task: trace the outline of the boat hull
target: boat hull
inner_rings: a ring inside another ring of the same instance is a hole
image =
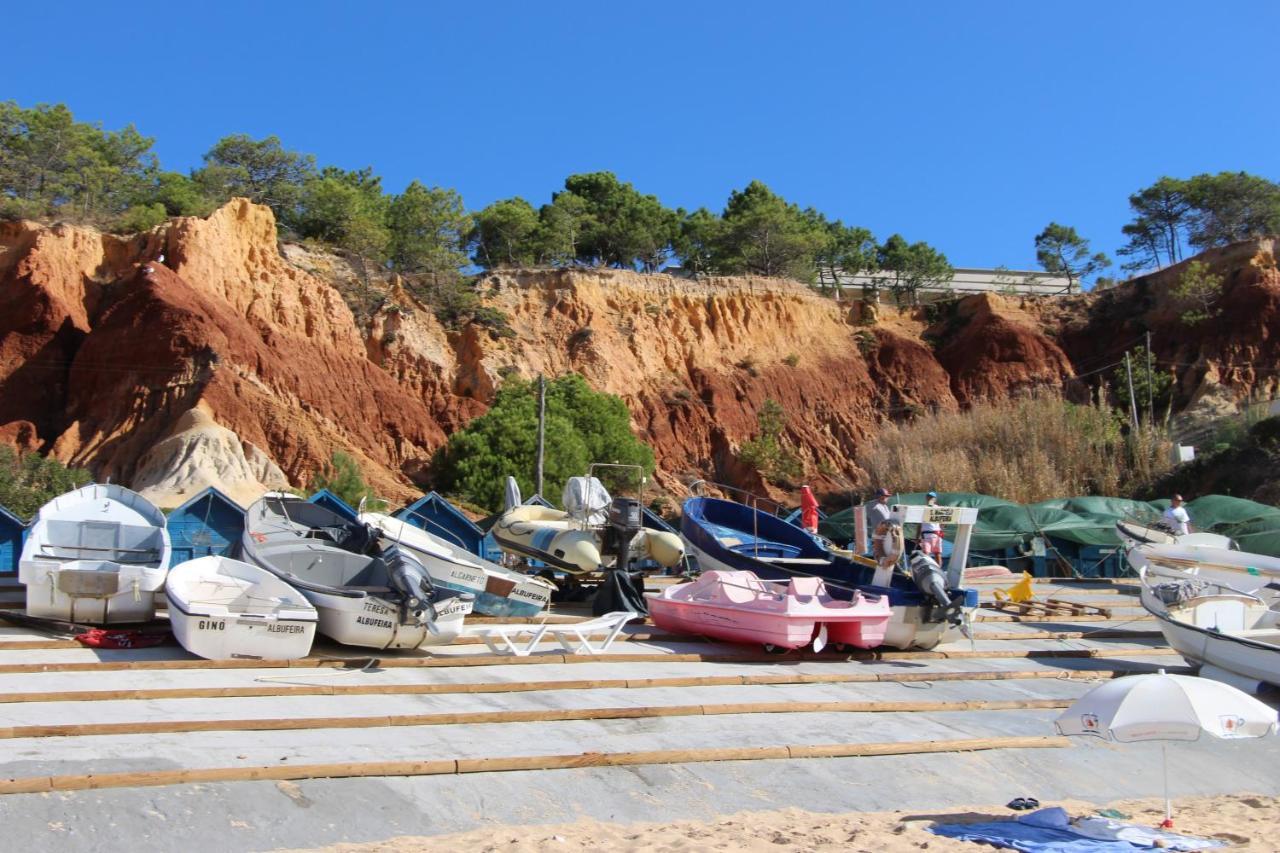
[[[654,624],[668,630],[736,642],[753,643],[792,650],[809,644],[825,626],[827,642],[862,648],[874,648],[882,643],[892,612],[885,598],[859,595],[848,601],[832,598],[821,579],[799,578],[785,584],[764,582],[751,572],[709,571],[693,581],[645,595]]]
[[[141,495],[116,484],[93,484],[58,496],[40,508],[28,533],[19,562],[19,579],[26,587],[26,611],[29,615],[71,622],[102,625],[146,622],[155,618],[156,596],[163,586],[171,557],[171,545],[163,514]]]
[[[1229,681],[1237,686],[1254,691],[1262,683],[1280,686],[1280,646],[1192,625],[1173,617],[1165,606],[1144,586],[1141,598],[1144,608],[1157,619],[1158,626],[1169,645],[1190,664],[1202,668],[1201,675]],[[1280,636],[1280,632],[1270,632]]]
[[[1221,584],[1241,592],[1254,593],[1266,587],[1268,583],[1280,582],[1280,559],[1241,551],[1177,543],[1172,545],[1152,544],[1131,547],[1126,552],[1126,559],[1135,572],[1166,579],[1182,580],[1194,577],[1217,584]]]
[[[450,598],[436,603],[436,619],[429,624],[400,621],[398,606],[377,596],[350,597],[303,590],[303,594],[318,611],[318,632],[343,645],[380,649],[402,649],[448,644],[461,633],[464,618],[471,609],[471,603],[460,598]]]
[[[231,614],[223,615],[203,615],[183,612],[184,604],[167,595],[171,629],[179,643],[188,651],[200,657],[212,660],[245,659],[288,660],[303,658],[310,652],[317,628],[317,618],[300,619],[294,618],[261,617]]]
[[[901,597],[896,590],[867,589],[872,592],[882,592],[891,596],[891,616],[881,644],[892,648],[928,650],[961,637],[959,627],[945,621],[930,621],[928,617],[933,606],[925,604],[908,604],[893,600]],[[729,551],[733,564],[719,558],[686,537],[685,544],[687,551],[695,557],[700,570],[734,571],[749,570],[764,580],[786,580],[793,576],[773,566]],[[845,642],[832,638],[831,642]]]
[[[383,537],[409,552],[421,562],[434,584],[456,592],[475,596],[474,612],[495,616],[535,616],[548,606],[553,587],[544,580],[505,569],[459,549],[427,533],[390,516],[366,513],[359,518],[376,528]]]

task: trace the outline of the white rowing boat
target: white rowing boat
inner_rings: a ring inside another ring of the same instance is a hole
[[[165,588],[172,631],[182,646],[194,655],[211,660],[246,659],[289,660],[305,657],[311,649],[318,620],[317,611],[300,592],[272,573],[257,566],[220,556],[207,556],[179,564],[169,572]]]

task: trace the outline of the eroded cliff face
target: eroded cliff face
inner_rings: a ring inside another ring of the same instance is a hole
[[[486,304],[506,314],[515,336],[500,336],[477,324],[449,332],[395,280],[377,282],[377,300],[339,258],[294,246],[281,255],[270,210],[236,199],[206,219],[180,218],[147,234],[124,239],[70,226],[0,223],[0,439],[37,449],[115,480],[134,483],[168,506],[210,484],[247,498],[267,487],[303,486],[336,449],[353,454],[376,490],[394,500],[422,487],[428,459],[448,434],[484,411],[503,378],[578,371],[595,387],[624,397],[637,434],[656,450],[659,484],[677,495],[696,477],[760,486],[757,474],[738,461],[737,448],[756,433],[758,413],[767,399],[778,400],[787,414],[786,438],[805,462],[806,479],[821,490],[842,490],[859,481],[855,452],[884,419],[996,397],[1037,385],[1060,385],[1079,360],[1103,357],[1137,325],[1158,322],[1170,312],[1156,276],[1099,298],[1082,297],[1050,306],[989,296],[970,298],[930,326],[916,313],[884,308],[872,323],[854,306],[829,300],[798,284],[745,277],[697,281],[608,270],[517,271],[488,274],[479,285]],[[1274,359],[1280,282],[1259,251],[1217,259],[1242,270],[1230,292],[1230,310],[1248,312],[1251,329],[1241,336],[1229,322],[1200,330],[1199,349],[1183,335],[1169,358],[1203,361],[1218,380],[1256,385],[1275,380],[1275,371],[1242,372],[1236,361]]]

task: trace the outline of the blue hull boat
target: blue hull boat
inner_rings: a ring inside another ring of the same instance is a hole
[[[705,497],[693,497],[685,500],[680,530],[688,551],[695,556],[701,570],[751,571],[762,579],[787,580],[796,576],[814,575],[823,578],[834,596],[851,596],[853,590],[888,596],[894,614],[883,644],[899,648],[933,648],[961,625],[964,610],[977,605],[977,590],[945,589],[938,571],[918,582],[911,577],[895,572],[889,587],[873,585],[875,569],[830,550],[808,532],[768,513],[734,501]]]

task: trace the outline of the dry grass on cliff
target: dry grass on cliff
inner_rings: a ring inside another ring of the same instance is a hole
[[[1171,468],[1171,445],[1160,430],[1145,428],[1129,435],[1122,417],[1103,404],[1076,405],[1048,393],[973,406],[967,411],[927,415],[903,426],[887,425],[860,456],[859,463],[872,476],[872,482],[902,492],[929,490],[976,492],[1023,503],[1077,495],[1130,496]]]

